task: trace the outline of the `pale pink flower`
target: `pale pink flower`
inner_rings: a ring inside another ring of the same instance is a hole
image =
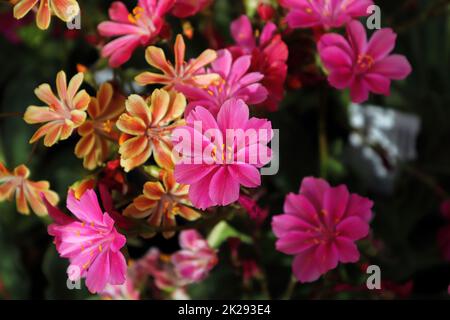
[[[373,202],[358,195],[349,193],[346,186],[331,187],[325,180],[313,178],[305,178],[302,183],[299,194],[289,194],[286,198],[284,205],[284,214],[275,216],[272,223],[273,230],[278,239],[276,243],[276,249],[284,253],[295,256],[292,267],[294,275],[301,282],[312,282],[316,280],[323,274],[337,267],[338,263],[353,263],[359,260],[360,255],[355,242],[367,236],[369,232],[369,220],[371,219]]]
[[[192,16],[196,14],[206,8],[212,1],[213,0],[175,0],[175,3],[171,12],[173,15],[179,18],[184,18]]]
[[[265,119],[249,118],[249,108],[242,100],[230,99],[223,104],[217,116],[217,121],[208,110],[200,106],[191,112],[187,118],[187,125],[176,129],[173,134],[174,144],[174,152],[182,152],[182,159],[175,164],[175,178],[177,182],[190,185],[189,198],[195,207],[203,209],[217,205],[225,206],[238,200],[240,185],[251,188],[261,185],[261,177],[258,169],[270,161],[271,151],[267,146],[268,142],[272,139],[272,132],[271,123]],[[254,135],[250,139],[246,139],[245,135],[234,137],[226,132],[234,129],[246,133],[253,131]],[[186,133],[190,135],[190,140],[187,145],[179,141],[175,141],[177,137],[182,138]],[[194,145],[201,146],[200,151]]]
[[[107,37],[118,37],[106,45],[102,50],[102,57],[108,57],[110,66],[114,68],[118,67],[129,60],[135,49],[139,46],[145,46],[151,44],[159,34],[165,22],[164,17],[167,12],[172,8],[175,0],[138,0],[138,4],[130,14],[124,3],[119,1],[113,2],[109,10],[110,21],[99,23],[98,30],[101,35]]]
[[[198,282],[204,280],[208,275],[211,269],[218,263],[217,251],[210,247],[205,239],[195,230],[188,230],[180,232],[179,239],[181,250],[172,255],[171,259],[177,273],[181,277],[191,282]]]
[[[69,192],[67,200],[67,208],[73,213],[74,217],[69,216],[61,212],[46,201],[47,209],[54,223],[48,227],[48,233],[54,237],[54,242],[61,257],[68,258],[70,262],[69,270],[76,270],[68,275],[70,280],[75,281],[81,278],[86,278],[86,285],[91,293],[101,292],[107,284],[117,285],[124,284],[126,277],[127,265],[124,255],[119,251],[126,244],[126,238],[116,230],[114,221],[108,212],[103,213],[94,190],[87,190],[78,201],[72,192]]]
[[[391,80],[403,80],[411,73],[412,68],[405,56],[396,54],[390,55],[395,46],[396,38],[397,35],[389,28],[382,29],[375,32],[369,42],[364,27],[360,21],[353,21],[347,25],[347,39],[338,34],[332,33],[326,34],[322,36],[318,44],[318,48],[319,54],[324,65],[329,71],[328,81],[334,88],[341,89],[350,88],[351,100],[356,103],[361,103],[365,101],[369,98],[369,92],[389,96],[390,92]]]
[[[250,20],[247,16],[243,15],[241,17],[233,21],[231,25],[231,32],[236,44],[236,45],[228,49],[233,53],[234,57],[245,55],[252,55],[250,71],[259,72],[265,76],[260,82],[268,91],[268,96],[262,105],[270,111],[275,111],[284,95],[284,83],[286,78],[287,72],[288,46],[283,41],[280,35],[276,33],[277,29],[276,25],[269,21],[263,28],[260,36],[256,39]]]
[[[319,26],[326,28],[335,28],[343,26],[353,18],[368,16],[367,8],[373,4],[373,0],[286,0],[279,0],[280,4],[290,10],[286,17],[286,21],[291,28],[307,28]]]
[[[176,89],[184,94],[188,99],[189,103],[186,109],[188,115],[190,111],[197,106],[202,106],[208,109],[215,116],[222,105],[228,100],[232,98],[243,100],[246,104],[253,105],[261,103],[265,101],[268,94],[267,90],[260,82],[264,76],[258,72],[249,72],[251,61],[251,55],[242,56],[234,60],[230,52],[225,49],[217,52],[218,58],[211,64],[211,68],[206,69],[206,74],[219,74],[221,78],[218,82],[211,85],[206,88],[200,88],[192,86],[181,85],[177,85]]]

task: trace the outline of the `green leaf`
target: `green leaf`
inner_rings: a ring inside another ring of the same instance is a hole
[[[248,244],[252,244],[252,240],[249,236],[242,233],[237,230],[224,221],[222,221],[216,225],[210,233],[207,240],[209,245],[213,248],[219,248],[222,244],[224,242],[229,238],[238,238],[244,243]]]

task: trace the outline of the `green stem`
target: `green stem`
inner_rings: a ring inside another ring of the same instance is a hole
[[[293,274],[290,279],[287,287],[285,292],[282,297],[283,300],[290,300],[294,292],[294,290],[298,282],[298,281]]]

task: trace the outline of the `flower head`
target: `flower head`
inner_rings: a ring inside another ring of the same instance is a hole
[[[171,259],[177,273],[181,277],[191,282],[198,282],[204,280],[207,276],[212,268],[217,264],[218,260],[216,250],[212,249],[204,238],[195,230],[187,230],[180,233],[179,239],[181,250],[172,255]]]
[[[177,85],[191,85],[195,87],[201,87],[208,86],[214,81],[216,81],[220,78],[218,74],[204,72],[204,67],[214,61],[217,57],[216,51],[209,49],[205,50],[198,58],[193,59],[185,63],[185,44],[182,36],[178,34],[174,47],[175,59],[175,66],[168,61],[167,62],[163,49],[154,46],[148,47],[146,51],[146,61],[152,66],[162,71],[164,74],[160,74],[149,72],[144,72],[137,76],[135,80],[141,85],[154,84],[164,84],[166,90],[170,90]]]
[[[30,173],[29,169],[25,165],[21,165],[15,168],[13,172],[9,172],[1,162],[0,165],[0,202],[10,199],[15,195],[17,210],[23,214],[30,214],[29,205],[35,214],[40,215],[47,215],[47,210],[39,194],[44,194],[47,198],[49,202],[55,205],[58,203],[59,199],[58,195],[54,192],[50,190],[50,184],[46,181],[41,181],[35,182],[28,180]]]
[[[161,170],[159,174],[160,181],[154,182],[146,182],[143,189],[143,194],[137,197],[124,211],[125,216],[136,218],[147,218],[149,225],[156,227],[172,227],[176,225],[176,216],[178,215],[189,221],[198,219],[200,215],[197,211],[191,208],[191,204],[188,198],[189,186],[177,183],[174,178],[172,170]],[[163,235],[166,239],[171,237],[176,233],[173,231],[165,231]],[[145,236],[152,236],[156,233],[150,233]]]
[[[353,21],[347,25],[347,39],[338,34],[330,33],[322,36],[318,44],[318,48],[321,59],[324,65],[330,73],[328,77],[329,84],[338,89],[350,88],[351,98],[354,103],[361,103],[367,100],[369,96],[369,92],[388,96],[390,93],[391,80],[404,80],[411,72],[411,67],[407,59],[401,55],[390,55],[395,46],[396,34],[389,28],[382,29],[375,32],[369,42],[364,27],[359,21]]]
[[[343,26],[352,19],[369,15],[368,8],[374,4],[372,0],[295,0],[280,0],[281,5],[289,10],[286,20],[291,28],[307,28],[319,26],[326,28],[335,28]]]
[[[179,18],[186,18],[192,16],[193,16],[207,7],[212,1],[213,0],[175,0],[175,3],[171,12],[173,15]]]
[[[79,14],[80,10],[79,6],[76,0],[19,0],[14,7],[14,17],[17,19],[21,19],[35,7],[38,6],[36,20],[37,26],[41,29],[47,29],[50,24],[52,14],[55,14],[57,17],[66,22],[70,21],[76,17]]]
[[[125,282],[127,266],[125,258],[120,251],[126,242],[126,238],[116,230],[114,221],[108,212],[102,213],[96,194],[93,190],[87,190],[78,201],[72,192],[69,192],[67,200],[67,208],[73,213],[74,217],[66,215],[48,203],[47,208],[54,223],[48,227],[48,233],[53,236],[56,248],[61,257],[68,258],[70,262],[69,273],[69,279],[75,281],[86,277],[86,285],[91,293],[102,292],[107,284],[120,285]],[[70,270],[76,270],[72,274]]]
[[[221,78],[218,83],[214,83],[205,88],[201,88],[183,85],[177,85],[176,89],[184,94],[189,101],[186,111],[186,115],[197,106],[202,106],[208,109],[212,114],[216,115],[222,105],[231,98],[240,99],[249,105],[253,105],[261,103],[266,100],[268,94],[267,90],[260,82],[264,75],[258,72],[249,72],[251,61],[251,55],[242,56],[233,61],[233,58],[230,51],[225,49],[218,51],[218,58],[211,64],[211,69],[207,69],[206,73],[215,73],[219,74]]]
[[[109,37],[117,37],[105,46],[102,50],[102,57],[109,57],[109,63],[111,67],[118,67],[128,61],[135,49],[139,46],[145,46],[153,42],[160,32],[165,22],[164,19],[165,14],[172,8],[175,0],[139,0],[137,5],[130,14],[124,3],[119,1],[113,2],[109,10],[109,15],[112,21],[101,22],[98,27],[99,32],[102,36]]]
[[[93,170],[98,166],[103,164],[109,155],[110,145],[110,141],[119,141],[119,134],[115,129],[115,122],[125,109],[125,97],[119,94],[114,92],[112,85],[107,82],[101,85],[96,97],[92,97],[87,111],[90,117],[87,121],[78,128],[78,132],[82,138],[77,144],[75,150],[76,156],[84,159],[83,164],[86,169]]]
[[[24,120],[29,124],[46,123],[38,129],[30,140],[31,144],[45,136],[44,141],[45,146],[50,147],[60,140],[64,140],[70,137],[75,129],[84,123],[86,116],[86,110],[90,101],[90,97],[85,90],[78,91],[83,81],[83,74],[79,73],[73,77],[67,86],[66,74],[62,71],[57,74],[56,82],[58,97],[55,96],[51,88],[48,84],[42,84],[34,91],[37,97],[47,105],[45,106],[29,106],[24,115]]]
[[[181,160],[176,162],[175,175],[177,182],[190,185],[189,197],[195,207],[203,209],[217,205],[225,206],[238,200],[240,185],[252,188],[261,185],[261,178],[258,169],[270,161],[271,152],[267,145],[272,138],[271,123],[267,120],[255,118],[249,118],[249,108],[242,100],[230,99],[221,107],[216,119],[207,109],[199,106],[190,113],[187,119],[187,125],[176,130],[173,134],[173,140],[178,142],[174,147],[175,154],[180,153]]]
[[[292,267],[295,275],[300,282],[311,282],[316,280],[323,274],[335,268],[339,262],[346,263],[359,261],[359,252],[354,242],[367,236],[369,231],[369,221],[372,215],[371,210],[373,202],[356,194],[350,194],[345,186],[331,187],[325,180],[312,178],[305,178],[302,183],[299,194],[289,194],[286,198],[284,205],[284,214],[275,216],[272,223],[273,230],[278,239],[276,243],[276,249],[284,253],[295,256]]]
[[[283,41],[280,35],[275,33],[277,28],[275,24],[270,22],[265,25],[259,38],[255,38],[252,26],[250,20],[247,16],[243,15],[231,23],[231,33],[236,43],[237,44],[229,49],[235,57],[245,55],[252,55],[252,59],[250,71],[259,72],[265,76],[260,82],[268,91],[268,97],[262,104],[270,111],[275,111],[284,94],[284,84],[287,72],[288,47]]]
[[[186,101],[183,95],[175,92],[168,92],[164,90],[154,90],[150,98],[146,100],[137,95],[133,95],[129,96],[126,102],[126,113],[122,114],[116,124],[117,126],[124,134],[121,138],[119,152],[121,156],[121,164],[127,172],[134,168],[143,164],[153,155],[155,160],[160,167],[167,168],[173,167],[172,151],[172,147],[170,135],[173,130],[184,123],[180,118],[184,111],[186,105]]]
[[[264,209],[259,206],[256,200],[254,200],[254,199],[244,195],[240,195],[239,199],[239,203],[247,212],[252,220],[259,226],[265,221],[270,211],[266,208]]]

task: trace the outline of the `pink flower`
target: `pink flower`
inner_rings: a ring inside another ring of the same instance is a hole
[[[171,12],[173,15],[179,18],[184,18],[192,16],[196,14],[206,8],[212,1],[213,0],[175,0],[175,3]]]
[[[252,60],[250,70],[261,73],[265,76],[260,82],[269,92],[267,99],[263,104],[270,111],[275,111],[284,94],[284,84],[287,72],[288,47],[283,41],[280,35],[275,33],[277,28],[275,24],[271,22],[267,23],[263,29],[258,41],[255,37],[250,20],[247,16],[243,15],[231,23],[231,33],[237,45],[230,48],[234,56],[252,55]]]
[[[288,24],[291,28],[307,28],[319,26],[323,26],[325,28],[335,28],[343,26],[353,18],[368,16],[367,8],[373,4],[373,0],[313,0],[279,0],[280,4],[289,10],[286,20]]]
[[[188,98],[189,103],[186,109],[188,115],[190,111],[197,106],[202,106],[208,109],[215,116],[222,105],[228,100],[232,98],[240,99],[249,105],[253,105],[261,103],[266,100],[268,93],[265,87],[259,82],[264,76],[258,72],[248,72],[251,64],[251,55],[242,56],[233,61],[230,51],[226,50],[217,51],[218,57],[211,65],[211,69],[207,69],[206,73],[215,73],[220,75],[221,79],[218,83],[212,85],[204,89],[191,86],[181,85],[177,85],[176,89],[184,94]]]
[[[276,249],[284,253],[295,256],[292,267],[295,275],[300,282],[312,282],[316,280],[323,274],[335,268],[340,263],[358,262],[360,256],[357,247],[354,242],[367,236],[369,232],[369,220],[371,219],[373,202],[358,195],[349,193],[346,186],[331,187],[327,182],[321,179],[305,178],[302,183],[299,194],[289,194],[286,198],[284,205],[284,214],[275,216],[272,223],[273,230],[278,239],[276,243]]]
[[[126,238],[116,230],[114,221],[108,212],[103,213],[94,190],[87,190],[78,201],[70,191],[67,199],[67,208],[73,213],[75,217],[68,216],[46,202],[49,213],[54,222],[48,228],[48,233],[55,237],[54,242],[61,257],[68,258],[70,262],[70,268],[76,271],[68,275],[70,280],[75,281],[81,278],[86,278],[86,285],[91,293],[101,292],[107,284],[118,285],[125,283],[127,267],[126,260],[120,250],[126,243]]]
[[[239,203],[248,213],[251,219],[254,220],[257,225],[261,225],[264,222],[268,215],[269,211],[268,209],[263,209],[259,206],[255,200],[247,196],[241,195],[240,195],[239,199]]]
[[[180,233],[179,239],[181,248],[181,250],[172,255],[172,263],[174,264],[175,270],[179,276],[191,282],[198,282],[204,280],[208,275],[211,269],[217,264],[218,260],[216,250],[212,249],[204,238],[195,230],[188,230]]]
[[[190,185],[189,198],[195,207],[203,209],[217,205],[225,206],[238,200],[240,185],[251,188],[261,185],[261,178],[258,169],[270,161],[271,151],[266,145],[272,138],[271,123],[265,119],[249,118],[249,108],[242,100],[230,99],[221,107],[216,120],[211,113],[203,107],[199,106],[187,116],[187,126],[176,129],[173,134],[174,144],[174,151],[182,154],[182,159],[175,164],[175,178],[177,182]],[[244,134],[233,136],[234,131],[240,132]],[[183,138],[183,142],[177,141],[176,137]],[[251,138],[245,139],[246,134],[250,134]],[[184,138],[191,141],[185,142]],[[199,145],[201,150],[197,150]]]
[[[108,57],[110,66],[114,68],[118,67],[129,60],[135,49],[139,46],[146,46],[153,42],[160,32],[164,24],[164,16],[172,7],[175,0],[138,0],[138,4],[130,14],[124,3],[118,1],[113,2],[109,10],[109,15],[112,21],[103,22],[99,24],[98,30],[101,35],[107,37],[118,37],[106,45],[102,50],[102,57]]]
[[[362,24],[358,21],[353,21],[347,25],[347,32],[348,40],[338,34],[330,33],[322,36],[318,44],[318,48],[320,56],[324,65],[329,71],[328,81],[334,88],[341,89],[350,88],[351,98],[354,103],[361,103],[367,100],[369,96],[369,92],[390,96],[390,90],[391,80],[403,80],[411,73],[412,69],[407,59],[401,55],[390,55],[395,46],[396,34],[389,28],[382,29],[375,32],[369,42],[367,41],[366,32]]]

